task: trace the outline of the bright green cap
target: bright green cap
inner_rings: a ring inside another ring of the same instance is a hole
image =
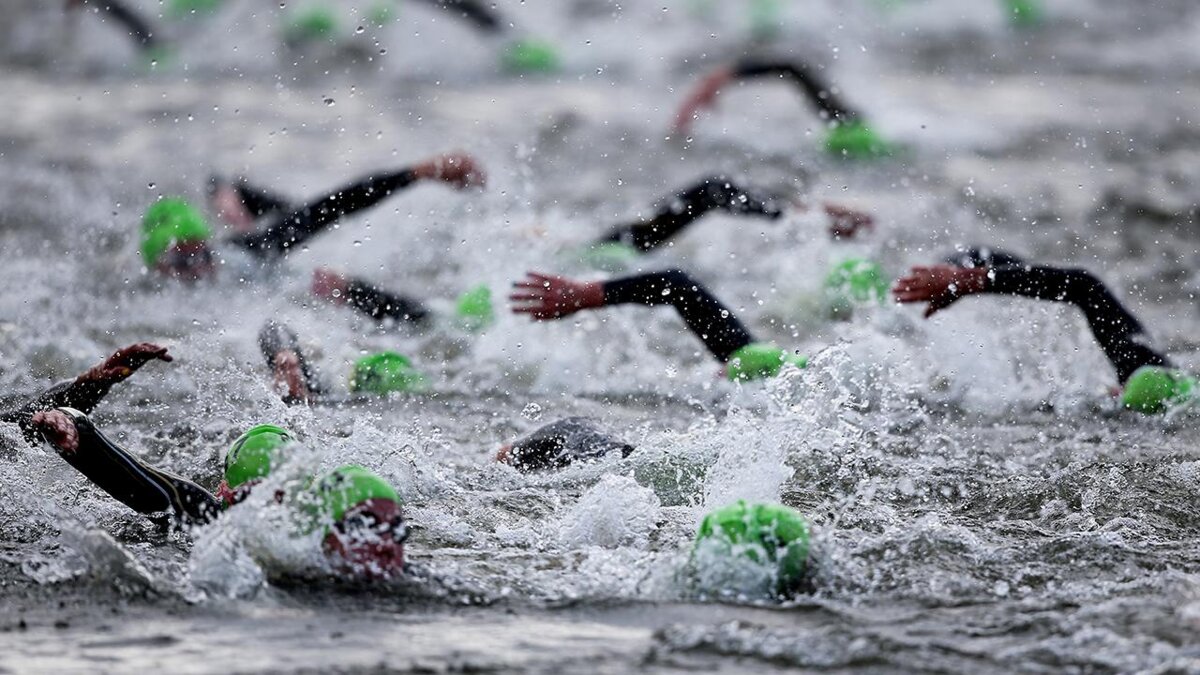
[[[417,392],[425,390],[429,384],[427,378],[414,367],[408,358],[391,351],[385,351],[362,357],[354,365],[349,384],[351,390],[357,392],[366,392],[385,395],[392,392]]]
[[[1176,370],[1157,366],[1143,366],[1134,372],[1125,385],[1122,398],[1124,406],[1136,411],[1149,414],[1158,413],[1185,402],[1192,397],[1197,388],[1197,380]]]
[[[161,255],[174,244],[187,242],[204,241],[210,238],[212,234],[202,215],[186,201],[180,198],[166,198],[158,201],[148,208],[143,218],[140,251],[147,266],[152,267]]]
[[[756,563],[774,563],[777,567],[777,589],[783,591],[798,586],[804,576],[809,548],[809,529],[805,518],[796,510],[783,505],[768,503],[750,503],[740,500],[734,503],[710,512],[702,521],[695,539],[696,546],[707,540],[719,541],[733,555],[735,546],[739,547],[736,553]]]
[[[170,0],[168,7],[168,14],[174,18],[181,18],[191,15],[195,15],[211,13],[217,10],[223,2],[223,0]]]
[[[581,252],[580,259],[583,263],[597,270],[613,273],[618,273],[627,270],[641,254],[637,248],[629,244],[618,242],[601,242],[589,246]]]
[[[505,70],[516,73],[545,72],[553,72],[559,69],[559,58],[553,46],[547,42],[533,39],[521,39],[510,44],[504,51],[501,57],[501,61]]]
[[[321,512],[332,522],[337,522],[352,508],[371,499],[380,499],[402,503],[399,493],[385,480],[364,467],[353,465],[344,465],[333,470],[317,480],[312,490],[316,493]]]
[[[1011,26],[1022,28],[1032,27],[1040,24],[1043,17],[1042,5],[1036,0],[1003,0],[1002,4],[1006,9]]]
[[[292,14],[286,28],[286,39],[291,42],[297,42],[321,39],[331,39],[337,28],[338,21],[336,15],[329,9],[325,7],[311,7]]]
[[[827,296],[837,299],[844,298],[846,302],[856,303],[883,302],[888,297],[889,283],[881,267],[875,262],[859,258],[850,258],[835,265],[827,275],[824,284]]]
[[[785,364],[792,364],[799,368],[804,368],[807,364],[807,358],[786,352],[777,346],[767,343],[752,343],[735,351],[729,359],[726,370],[727,377],[733,381],[746,381],[772,377],[778,374]]]
[[[781,12],[782,7],[779,0],[753,0],[750,5],[750,25],[752,34],[758,39],[769,39],[778,36],[782,29]]]
[[[265,477],[269,474],[280,449],[294,440],[288,431],[280,427],[267,424],[262,424],[251,428],[234,441],[226,455],[224,471],[226,484],[231,488],[235,488],[249,481]]]
[[[392,21],[395,17],[395,3],[391,0],[383,0],[385,1],[375,3],[367,12],[368,20],[375,25],[381,27],[386,25]]]
[[[865,123],[858,121],[851,121],[840,124],[829,130],[825,140],[825,148],[828,153],[841,157],[860,159],[889,155],[893,153],[893,148]]]
[[[480,285],[459,296],[455,310],[459,325],[465,330],[471,332],[479,332],[491,326],[495,320],[495,314],[490,289],[485,285]]]

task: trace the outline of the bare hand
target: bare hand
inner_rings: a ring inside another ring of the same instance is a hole
[[[46,440],[63,452],[73,453],[79,449],[79,434],[74,422],[68,415],[58,410],[48,410],[35,413],[31,419],[34,428],[42,434]]]
[[[138,343],[121,349],[116,352],[100,364],[86,371],[79,379],[91,382],[113,384],[120,382],[126,379],[148,362],[155,359],[167,362],[173,361],[173,357],[167,353],[167,348],[150,343]]]
[[[832,237],[839,239],[847,239],[854,238],[861,229],[874,229],[873,217],[869,214],[832,203],[826,203],[822,205],[826,213],[830,218],[829,232]]]
[[[442,181],[458,189],[463,189],[471,187],[483,187],[486,183],[486,174],[475,159],[466,153],[458,152],[452,152],[425,160],[414,167],[413,171],[417,178]]]
[[[689,95],[677,113],[673,127],[676,134],[689,134],[693,122],[701,110],[713,107],[722,87],[733,79],[733,70],[724,68],[714,72],[703,78],[697,86]]]
[[[331,301],[338,304],[347,302],[349,282],[345,276],[328,268],[319,268],[314,270],[311,285],[311,290],[314,295]]]
[[[945,264],[926,267],[920,266],[912,268],[908,275],[898,280],[891,290],[897,302],[904,303],[929,302],[923,315],[927,318],[952,304],[961,297],[984,290],[988,272],[986,268],[969,269]]]
[[[598,282],[579,282],[563,277],[546,275],[528,271],[526,279],[513,283],[514,292],[508,297],[513,304],[513,312],[520,314],[530,314],[534,320],[559,319],[584,309],[602,306],[604,301],[603,286]]]
[[[299,355],[293,350],[284,350],[275,354],[273,361],[273,382],[275,390],[283,397],[285,401],[311,403],[311,395],[303,371]]]

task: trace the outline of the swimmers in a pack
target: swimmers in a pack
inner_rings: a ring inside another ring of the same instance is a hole
[[[927,303],[924,314],[929,317],[968,295],[985,294],[1019,296],[1072,304],[1080,308],[1096,340],[1115,370],[1117,380],[1123,388],[1122,401],[1127,408],[1147,413],[1162,412],[1191,401],[1200,393],[1196,378],[1174,368],[1168,358],[1154,347],[1141,324],[1097,277],[1086,270],[1029,264],[1010,254],[984,249],[970,249],[947,258],[944,264],[915,267],[892,287],[895,299],[902,303]]]
[[[271,193],[240,180],[229,182],[218,179],[212,181],[210,197],[214,211],[236,233],[221,240],[227,244],[223,260],[218,260],[213,251],[214,234],[201,212],[181,198],[164,198],[150,206],[143,218],[140,249],[147,269],[185,281],[212,277],[221,263],[229,264],[236,252],[246,253],[240,267],[261,268],[263,262],[280,258],[348,215],[367,209],[418,181],[438,181],[459,189],[484,185],[485,175],[470,155],[452,153],[431,158],[399,171],[371,174],[303,205],[295,205]],[[251,274],[253,270],[240,270]]]
[[[123,29],[130,37],[139,51],[149,54],[161,50],[162,44],[153,26],[141,15],[129,7],[121,0],[66,0],[66,10],[74,10],[85,9],[102,14],[104,19],[111,19]]]
[[[793,84],[816,109],[823,123],[829,129],[823,142],[826,151],[836,156],[866,158],[890,154],[894,149],[874,131],[862,113],[851,107],[842,100],[837,89],[825,81],[814,68],[798,63],[768,60],[764,61],[747,59],[728,67],[719,68],[703,78],[684,101],[675,118],[674,130],[677,135],[687,135],[700,111],[714,106],[718,97],[733,82],[751,78],[773,78]]]
[[[32,437],[31,419],[35,413],[50,408],[65,406],[89,413],[106,397],[112,387],[130,377],[148,362],[156,360],[167,362],[173,361],[166,348],[149,343],[137,343],[118,350],[100,363],[87,370],[74,379],[61,382],[36,395],[11,407],[0,409],[0,422],[17,423],[28,437]]]
[[[773,220],[781,219],[789,210],[804,211],[814,207],[742,185],[725,176],[714,176],[703,179],[663,200],[663,205],[648,219],[618,225],[590,246],[584,254],[585,259],[601,269],[618,270],[639,253],[647,253],[667,244],[693,223],[711,211],[718,210],[741,216],[750,216]],[[870,214],[829,202],[822,202],[819,206],[829,218],[829,233],[836,239],[850,239],[862,230],[874,227]]]
[[[538,321],[561,319],[577,312],[622,304],[637,304],[649,306],[672,305],[691,332],[702,341],[712,355],[724,364],[726,377],[737,382],[775,376],[787,365],[804,368],[808,359],[768,343],[757,341],[736,316],[701,284],[681,270],[668,270],[663,272],[641,274],[602,281],[580,281],[532,272],[523,280],[516,282],[510,298],[514,312],[527,315]]]
[[[286,430],[272,425],[256,425],[236,440],[225,455],[222,480],[215,494],[191,481],[149,465],[104,435],[84,412],[66,406],[34,413],[30,423],[57,451],[60,456],[108,494],[140,514],[171,514],[182,526],[206,525],[242,502],[284,459],[294,437]],[[409,532],[402,517],[400,496],[388,482],[361,466],[345,465],[275,493],[274,500],[290,508],[293,534],[300,537],[321,533],[322,548],[335,572],[356,578],[391,578],[404,573],[404,544]]]

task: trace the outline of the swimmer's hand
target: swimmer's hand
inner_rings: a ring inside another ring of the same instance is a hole
[[[33,427],[50,443],[55,446],[61,451],[68,453],[73,453],[79,449],[79,434],[74,422],[68,415],[59,410],[48,410],[35,413],[31,419]]]
[[[343,304],[347,301],[349,289],[349,280],[343,275],[329,268],[319,268],[314,270],[311,285],[311,292],[316,296],[330,301],[336,304]]]
[[[730,68],[722,68],[704,77],[688,96],[678,111],[674,122],[673,131],[676,135],[683,135],[689,133],[693,123],[701,110],[714,107],[717,98],[722,88],[734,78],[734,71]]]
[[[874,229],[873,217],[867,213],[842,206],[837,204],[827,202],[822,205],[824,210],[830,219],[829,232],[834,239],[853,239],[862,229]]]
[[[513,304],[514,313],[530,315],[533,319],[541,321],[562,318],[584,309],[599,307],[604,305],[604,290],[601,282],[580,282],[563,277],[546,275],[528,271],[526,279],[513,283],[513,292],[508,298]]]
[[[155,359],[170,363],[174,358],[167,353],[167,348],[150,343],[138,343],[119,350],[109,357],[103,362],[83,373],[76,381],[83,383],[106,384],[110,385],[118,383],[126,379],[148,362]]]
[[[909,274],[896,282],[892,289],[893,295],[898,303],[910,303],[929,302],[923,315],[927,318],[949,306],[963,296],[985,291],[988,272],[987,268],[963,268],[945,264],[926,267],[920,266],[913,267]]]
[[[486,183],[486,174],[476,160],[466,153],[458,152],[452,152],[427,159],[415,165],[412,169],[414,176],[420,180],[437,180],[448,184],[458,189],[464,189],[472,187],[483,187]]]

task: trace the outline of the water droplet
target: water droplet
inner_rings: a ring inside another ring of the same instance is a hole
[[[335,105],[335,100],[331,97],[325,97],[323,100],[325,104],[326,105],[331,107]]]
[[[152,182],[151,182],[147,184],[148,189],[154,189],[157,187],[156,183]]]

